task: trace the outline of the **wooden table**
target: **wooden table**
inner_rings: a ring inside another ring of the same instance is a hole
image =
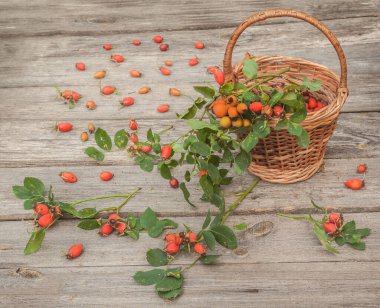
[[[3,307],[133,306],[142,307],[167,305],[154,293],[153,288],[136,285],[131,277],[135,271],[148,269],[145,254],[148,248],[162,247],[162,243],[143,234],[139,241],[117,237],[101,238],[93,231],[86,231],[76,228],[77,220],[66,218],[49,231],[41,250],[32,256],[23,256],[23,249],[32,226],[31,214],[11,192],[12,185],[21,183],[25,176],[34,176],[55,187],[57,199],[68,201],[95,195],[130,191],[137,186],[143,189],[126,207],[126,211],[141,213],[148,205],[164,217],[168,217],[197,229],[210,205],[199,201],[199,210],[193,210],[184,202],[181,191],[171,189],[155,171],[151,174],[140,171],[126,152],[116,151],[106,155],[104,163],[97,163],[85,156],[82,150],[94,141],[83,144],[78,137],[90,121],[112,133],[127,125],[130,118],[137,118],[144,133],[150,126],[161,130],[174,122],[176,129],[164,138],[171,140],[186,129],[186,125],[176,120],[175,113],[183,111],[189,103],[188,99],[168,97],[168,88],[174,86],[194,96],[193,86],[213,79],[205,71],[206,66],[221,63],[226,43],[235,26],[251,13],[280,5],[305,11],[323,21],[339,37],[348,60],[350,94],[327,151],[324,170],[305,182],[289,185],[277,185],[261,182],[228,221],[229,225],[245,222],[250,228],[238,233],[240,248],[235,251],[222,251],[223,256],[217,265],[210,267],[198,265],[186,274],[185,294],[171,305],[181,306],[270,307],[319,306],[378,306],[380,301],[379,175],[380,171],[379,115],[380,41],[378,1],[264,1],[119,1],[73,1],[14,1],[0,2],[0,134],[0,302]],[[279,54],[306,58],[338,70],[338,60],[330,43],[315,29],[299,20],[277,19],[252,27],[241,36],[235,54],[235,60],[242,58],[246,50],[257,54]],[[306,213],[311,209],[311,197],[320,205],[340,209],[347,219],[355,219],[358,225],[373,229],[364,252],[345,247],[335,256],[323,249],[306,223],[277,217],[275,212]],[[109,73],[107,83],[115,85],[124,93],[135,91],[144,84],[153,88],[152,93],[138,98],[134,107],[118,110],[117,98],[101,97],[92,75],[97,69],[106,69]],[[56,85],[62,88],[74,88],[85,96],[82,102],[72,111],[56,99]],[[358,163],[367,163],[369,167],[365,188],[360,191],[351,191],[343,187],[343,181],[356,176],[355,169]],[[118,66],[108,61],[109,53],[101,48],[106,41],[112,43],[116,51],[126,56],[126,62]],[[73,242],[83,242],[86,252],[78,259],[71,261],[64,259],[64,253]],[[226,192],[240,192],[252,182],[253,176],[245,174],[234,180]],[[75,127],[73,133],[59,134],[52,131],[55,121],[71,121]],[[68,169],[78,174],[79,182],[73,185],[63,183],[57,174]],[[162,76],[157,69],[167,58],[174,61],[173,74],[167,77]],[[159,33],[170,46],[168,53],[160,52],[151,38]],[[105,184],[97,176],[102,169],[115,172],[115,179]],[[170,103],[170,113],[160,114],[154,110],[160,103]],[[99,107],[93,111],[85,110],[84,101],[94,99]],[[144,72],[141,79],[132,79],[128,73],[133,67]],[[80,61],[87,63],[87,72],[77,72],[73,64]],[[193,44],[195,40],[205,41],[207,49],[195,51]],[[189,69],[187,59],[199,56],[200,65]],[[195,197],[201,193],[195,182],[189,187]],[[191,263],[191,258],[181,257],[176,264],[185,265]],[[134,39],[140,39],[143,45],[136,47],[130,43]],[[99,202],[94,205],[116,204]]]

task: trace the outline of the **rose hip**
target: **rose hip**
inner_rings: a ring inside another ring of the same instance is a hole
[[[328,222],[330,223],[324,223],[324,229],[326,233],[331,235],[336,233],[337,231],[337,227],[334,223]]]
[[[143,87],[139,89],[138,92],[140,94],[146,94],[150,92],[151,90],[151,88],[149,87]]]
[[[111,234],[114,230],[114,229],[110,224],[106,223],[104,224],[100,227],[98,234],[104,237],[105,237]]]
[[[201,177],[208,174],[209,173],[205,170],[200,170],[199,173],[199,177]]]
[[[152,149],[153,148],[149,145],[142,145],[141,148],[142,152],[146,153],[150,153]]]
[[[33,210],[38,214],[41,216],[45,215],[49,213],[49,207],[44,204],[40,203],[38,203],[33,205]]]
[[[77,182],[77,177],[74,173],[65,171],[63,173],[62,171],[59,175],[62,179],[65,182],[69,183],[73,183]]]
[[[96,129],[94,124],[93,123],[89,123],[88,125],[88,129],[91,134],[95,132]]]
[[[172,150],[171,146],[169,145],[164,145],[161,150],[161,157],[165,159],[167,159],[171,156]]]
[[[130,120],[129,124],[129,128],[132,130],[137,130],[138,128],[138,124],[136,120],[135,119],[131,119],[133,120]]]
[[[129,140],[133,143],[138,143],[139,139],[137,134],[135,133],[131,133],[129,137]]]
[[[120,104],[125,107],[133,105],[135,101],[134,98],[130,97],[127,97],[123,98],[121,101],[120,99]]]
[[[195,252],[201,255],[205,253],[206,251],[206,249],[202,243],[198,243],[194,245],[194,252]]]
[[[88,133],[86,132],[82,132],[80,136],[81,141],[85,142],[88,141],[89,137]]]
[[[159,49],[163,52],[167,51],[169,49],[169,45],[167,44],[161,44],[159,47]]]
[[[190,243],[195,243],[197,240],[197,235],[195,233],[189,232],[186,236],[188,239]]]
[[[200,63],[199,62],[198,58],[191,58],[190,60],[189,58],[188,65],[191,66],[195,66]]]
[[[160,70],[163,75],[171,75],[171,70],[163,66],[159,68],[161,69]]]
[[[112,45],[108,43],[106,44],[105,45],[104,43],[103,48],[108,51],[112,49]]]
[[[116,54],[111,54],[111,61],[118,63],[124,62],[125,58],[123,56]]]
[[[317,103],[316,99],[312,97],[310,97],[308,102],[309,106],[309,108],[313,109],[317,107],[318,104]]]
[[[117,213],[111,213],[108,218],[108,222],[115,221],[117,221],[121,219],[120,215]]]
[[[74,244],[74,245],[70,247],[66,255],[67,258],[69,259],[73,259],[78,257],[82,254],[83,250],[83,245],[81,244]]]
[[[82,97],[80,96],[82,95],[77,92],[73,91],[72,94],[72,99],[75,103],[77,101]]]
[[[125,231],[128,227],[128,225],[124,222],[120,222],[116,223],[115,227],[119,234],[123,235],[125,232]]]
[[[175,189],[177,189],[179,186],[179,181],[174,177],[172,177],[169,182],[170,186]]]
[[[113,178],[114,174],[108,171],[104,171],[100,173],[100,179],[103,181],[109,181]]]
[[[205,48],[205,44],[203,42],[197,41],[196,43],[195,41],[194,47],[197,49],[204,49]]]
[[[136,46],[138,46],[142,43],[138,40],[133,40],[132,44]]]
[[[50,225],[54,222],[54,218],[52,214],[48,213],[40,217],[37,222],[39,226],[43,227],[44,228],[48,227]]]
[[[170,242],[166,245],[165,250],[168,254],[173,255],[177,253],[178,253],[178,252],[180,248],[181,247],[174,242]]]
[[[167,60],[163,63],[167,66],[172,66],[173,64],[174,63],[170,60]]]
[[[102,71],[98,71],[94,74],[94,78],[97,79],[103,79],[106,75],[106,71],[104,70],[100,70]]]
[[[80,71],[84,71],[86,68],[85,64],[83,63],[76,63],[75,65],[76,69]]]
[[[329,221],[330,223],[334,223],[337,227],[338,228],[340,228],[342,226],[343,220],[343,215],[339,213],[331,212],[333,213],[330,213],[329,217]]]
[[[86,104],[86,108],[90,110],[92,110],[96,109],[96,103],[93,101],[87,101]]]
[[[364,185],[364,181],[363,181],[359,179],[350,179],[344,183],[346,187],[347,187],[353,190],[360,190]]]
[[[113,94],[116,90],[117,89],[113,86],[105,86],[101,89],[101,93],[104,95],[109,95]]]
[[[136,78],[137,78],[141,77],[142,73],[137,70],[131,70],[130,72],[130,76]]]
[[[181,94],[180,90],[179,90],[176,88],[170,88],[169,91],[169,95],[172,96],[181,96]]]
[[[56,130],[62,132],[68,132],[72,130],[73,129],[73,125],[71,123],[67,122],[59,122],[61,123],[57,123],[55,127]]]
[[[262,110],[262,113],[265,113],[269,115],[270,116],[272,116],[273,112],[273,110],[269,105],[265,105]]]
[[[214,73],[214,78],[215,80],[220,86],[224,84],[225,80],[225,76],[223,70],[217,69],[216,69]]]
[[[173,233],[171,234],[167,234],[165,237],[165,241],[168,242],[175,242],[177,237],[177,234]]]
[[[208,67],[207,68],[207,72],[210,74],[214,74],[217,68],[214,66],[210,66]]]
[[[170,106],[166,104],[161,104],[163,105],[159,105],[157,108],[157,111],[160,113],[165,113],[169,111],[170,107]]]
[[[153,37],[153,41],[156,43],[161,43],[163,41],[163,37],[162,37],[158,35]]]
[[[367,165],[365,164],[361,164],[357,166],[357,172],[360,173],[365,173],[367,169]]]
[[[273,107],[273,111],[274,115],[278,117],[281,116],[284,111],[283,107],[277,105]]]

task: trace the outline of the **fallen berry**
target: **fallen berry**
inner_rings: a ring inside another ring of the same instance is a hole
[[[207,72],[210,74],[214,74],[217,68],[214,66],[210,66],[208,67],[207,68]]]
[[[94,78],[97,79],[103,79],[106,75],[106,71],[104,70],[100,70],[102,71],[98,71],[94,74]]]
[[[146,94],[150,92],[151,90],[151,88],[149,87],[143,87],[139,89],[138,92],[140,94]]]
[[[109,181],[113,178],[114,174],[108,171],[104,171],[100,173],[100,179],[103,181]]]
[[[112,45],[107,43],[108,44],[104,44],[103,47],[106,51],[107,49],[107,51],[112,49]]]
[[[96,103],[93,101],[87,101],[86,104],[87,109],[92,110],[96,109]]]
[[[44,204],[40,203],[38,203],[33,205],[33,210],[38,214],[41,216],[45,215],[49,213],[49,207]]]
[[[199,173],[199,177],[201,177],[208,174],[209,173],[205,170],[200,170]]]
[[[347,187],[353,190],[360,190],[364,185],[364,181],[363,181],[359,179],[350,179],[344,183],[346,187]]]
[[[308,102],[310,110],[311,109],[313,109],[317,107],[317,102],[315,98],[311,97],[312,98],[309,98]]]
[[[146,153],[150,153],[152,149],[153,148],[149,145],[142,145],[141,148],[142,152]]]
[[[174,63],[170,60],[167,60],[163,63],[167,66],[172,66],[173,64]]]
[[[170,106],[166,104],[161,104],[163,105],[159,105],[157,108],[157,111],[160,113],[165,113],[169,111]]]
[[[224,84],[225,80],[225,78],[224,71],[219,69],[216,69],[213,74],[214,74],[214,78],[215,80],[220,86]]]
[[[194,245],[194,252],[195,252],[201,255],[205,253],[206,251],[206,249],[202,243],[198,243]]]
[[[129,124],[129,128],[132,130],[137,130],[138,128],[138,124],[136,120],[135,119],[131,119],[133,120],[130,120]]]
[[[88,133],[86,132],[82,132],[80,136],[81,141],[85,142],[88,141],[89,137]]]
[[[161,68],[160,66],[160,70],[163,75],[170,75],[171,74],[171,70],[167,68],[162,66]]]
[[[84,71],[86,68],[85,64],[83,63],[76,63],[75,65],[76,69],[80,71]]]
[[[195,41],[194,47],[197,49],[204,49],[205,47],[204,43],[199,41],[197,41],[196,43]]]
[[[170,242],[166,245],[165,249],[166,253],[171,254],[169,255],[173,255],[177,253],[178,253],[178,252],[180,248],[181,247],[174,242]]]
[[[131,133],[129,137],[129,140],[133,143],[138,143],[139,139],[137,134],[135,133]]]
[[[169,49],[169,45],[167,44],[161,44],[159,47],[159,49],[163,52],[167,51]]]
[[[329,221],[330,223],[334,223],[338,229],[339,228],[342,226],[343,222],[343,215],[339,213],[331,212],[333,213],[330,213],[329,217]]]
[[[69,183],[73,183],[77,182],[77,177],[74,173],[70,172],[69,172],[63,171],[65,172],[61,172],[59,175],[62,179],[65,182]]]
[[[104,95],[109,95],[113,94],[116,90],[117,89],[113,86],[105,86],[101,89],[101,93]]]
[[[111,57],[111,61],[118,63],[124,62],[125,58],[123,56],[116,54],[112,54]]]
[[[130,76],[136,78],[137,78],[141,77],[142,73],[137,70],[131,70],[130,72]]]
[[[81,244],[74,244],[74,245],[70,247],[66,255],[67,258],[69,259],[73,259],[80,256],[82,254],[83,250],[83,245]]]
[[[98,234],[105,237],[111,234],[114,230],[114,229],[110,224],[106,223],[107,224],[103,224],[100,228]]]
[[[119,234],[124,234],[126,229],[128,228],[128,225],[124,222],[120,222],[116,223],[115,227],[117,230]]]
[[[73,125],[71,123],[67,122],[59,122],[61,123],[57,123],[55,127],[55,130],[62,132],[68,132],[72,130],[73,129]]]
[[[48,213],[40,217],[37,221],[38,225],[44,228],[48,227],[50,225],[54,222],[54,218],[52,214]]]
[[[158,35],[153,37],[153,41],[156,43],[161,43],[163,41],[163,37],[162,37]]]
[[[121,105],[125,107],[133,105],[135,100],[133,99],[135,98],[130,97],[127,97],[123,98],[123,99],[119,101]]]
[[[72,94],[72,99],[75,103],[77,101],[82,97],[81,94],[80,94],[77,92],[73,91]]]
[[[337,227],[334,223],[328,222],[330,223],[325,222],[327,223],[324,223],[324,229],[326,233],[331,235],[336,233],[337,231]]]
[[[132,44],[133,42],[133,45],[138,46],[142,43],[138,40],[133,40]]]
[[[169,182],[170,186],[175,189],[177,189],[179,186],[179,181],[174,177],[172,177]]]
[[[282,115],[284,111],[283,107],[277,105],[273,107],[273,111],[274,115],[278,117]]]
[[[195,243],[197,240],[197,235],[195,233],[189,232],[186,236],[188,239],[190,243]]]
[[[367,165],[365,164],[361,164],[357,166],[357,172],[360,173],[365,173],[367,169]]]
[[[88,129],[91,134],[95,132],[96,129],[94,124],[93,123],[89,123],[88,125]]]
[[[170,145],[164,145],[161,150],[161,157],[165,159],[167,159],[171,156],[172,152],[172,149]]]
[[[172,96],[181,96],[181,94],[180,90],[179,90],[176,88],[170,88],[169,91],[169,95]]]
[[[188,65],[191,66],[195,66],[200,63],[199,62],[198,58],[191,58],[190,60],[189,58]]]
[[[65,90],[60,92],[60,96],[67,100],[72,98],[72,93],[74,93],[70,90]]]

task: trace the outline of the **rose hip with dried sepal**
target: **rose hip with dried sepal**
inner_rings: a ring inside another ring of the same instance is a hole
[[[135,101],[134,98],[130,97],[127,97],[123,98],[123,99],[119,101],[121,105],[121,106],[126,107],[133,105]]]
[[[118,63],[121,63],[125,61],[125,58],[123,56],[116,54],[111,54],[111,61]]]
[[[126,229],[128,229],[128,227],[127,223],[123,222],[118,222],[117,224],[116,222],[115,228],[120,235],[123,235],[124,234]]]
[[[196,58],[192,58],[188,60],[188,65],[191,66],[197,66],[195,65],[199,64],[199,62],[198,58],[194,57]]]
[[[163,63],[167,66],[172,66],[173,64],[174,63],[170,60],[167,60]]]
[[[130,76],[136,78],[138,78],[142,76],[141,72],[137,70],[133,69],[135,70],[131,70],[130,72]]]
[[[172,96],[181,96],[181,93],[179,89],[175,88],[170,88],[169,91],[169,95]]]
[[[214,78],[217,83],[221,86],[224,84],[225,80],[225,78],[224,71],[219,69],[216,69],[213,74],[214,74]]]
[[[171,70],[163,66],[162,65],[159,69],[162,74],[165,75],[171,75]]]
[[[73,259],[78,257],[82,254],[83,250],[83,245],[81,244],[73,244],[75,245],[71,246],[66,254],[66,257],[69,259]]]
[[[86,104],[86,108],[90,110],[92,110],[96,109],[96,103],[93,101],[87,101]]]
[[[80,94],[77,92],[73,91],[72,94],[72,99],[75,103],[76,102],[82,97],[81,94]]]
[[[357,166],[357,172],[360,173],[365,173],[367,170],[367,165],[365,164],[361,164]]]
[[[65,182],[69,183],[73,183],[77,182],[77,177],[74,173],[65,171],[63,173],[62,171],[59,175],[62,179]]]
[[[217,68],[214,66],[210,66],[208,67],[207,68],[207,72],[210,74],[214,74]]]
[[[97,79],[103,79],[106,75],[106,71],[104,70],[100,70],[102,71],[98,71],[94,74],[94,78]]]
[[[309,108],[312,109],[316,108],[318,104],[317,103],[316,99],[312,97],[310,97],[308,101]]]
[[[109,235],[114,232],[114,227],[107,223],[106,223],[102,225],[99,230],[98,234],[101,236],[105,237]]]
[[[156,43],[161,43],[163,41],[163,37],[158,35],[153,37],[153,41]]]
[[[206,249],[202,243],[198,243],[194,245],[194,252],[195,252],[201,255],[205,254],[206,250]]]
[[[81,141],[85,142],[88,141],[89,137],[88,133],[86,132],[82,132],[80,136]]]
[[[103,49],[104,49],[108,51],[112,49],[112,45],[108,43],[107,43],[103,45]]]
[[[32,208],[33,208],[33,209],[37,214],[41,216],[45,215],[49,213],[49,207],[46,205],[41,203],[38,203],[34,204]]]
[[[71,123],[67,122],[59,122],[61,123],[57,123],[55,127],[55,130],[62,132],[68,132],[72,130],[73,129],[73,125]]]
[[[88,130],[91,134],[95,132],[96,128],[94,124],[93,123],[89,123],[88,126]]]
[[[186,237],[190,243],[195,243],[197,240],[197,235],[195,233],[189,232],[186,236]]]
[[[176,242],[177,234],[173,233],[169,234],[168,233],[165,237],[165,241],[168,242]]]
[[[100,179],[103,181],[110,181],[114,176],[114,174],[112,172],[108,171],[104,171],[100,173]]]
[[[151,90],[151,88],[149,87],[143,87],[139,89],[138,92],[140,94],[146,94],[150,92]]]
[[[136,120],[135,119],[131,119],[129,123],[129,128],[132,130],[137,130],[138,128],[138,124]]]
[[[164,145],[161,150],[161,157],[165,159],[167,159],[171,156],[172,150],[171,146],[169,145]]]
[[[335,223],[327,222],[329,223],[325,222],[323,226],[326,233],[330,235],[332,235],[336,233],[337,231],[337,225],[336,227]]]
[[[338,228],[340,228],[342,226],[343,222],[343,215],[339,213],[333,212],[329,214],[329,221],[330,223],[334,223],[337,227]]]
[[[165,52],[169,49],[169,45],[167,44],[161,44],[159,47],[160,51]]]
[[[364,181],[360,179],[350,179],[344,183],[346,187],[351,189],[354,190],[360,190],[364,185]]]
[[[54,218],[52,214],[50,213],[43,215],[37,220],[38,225],[41,227],[45,228],[49,226],[54,222]]]
[[[112,222],[114,224],[123,218],[117,213],[111,213],[108,217],[108,224],[109,222],[112,226]]]
[[[142,145],[141,148],[142,152],[146,153],[150,153],[152,150],[152,146],[148,145]]]
[[[276,117],[280,117],[284,111],[284,108],[281,106],[277,105],[273,107],[273,112]]]
[[[139,139],[137,134],[135,133],[131,133],[129,136],[129,140],[133,143],[138,143]]]
[[[166,245],[165,250],[165,252],[171,255],[177,254],[180,249],[180,246],[178,245],[174,242],[170,242]]]
[[[76,63],[75,66],[77,70],[81,71],[85,71],[86,67],[84,63]]]
[[[170,186],[175,189],[177,189],[179,186],[179,181],[174,177],[172,177],[169,181]]]
[[[104,95],[110,95],[114,93],[115,93],[116,89],[114,86],[105,86],[101,89],[101,93]]]

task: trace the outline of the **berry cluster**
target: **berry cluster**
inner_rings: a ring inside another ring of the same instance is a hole
[[[38,215],[36,220],[37,224],[41,227],[46,228],[53,224],[55,220],[59,218],[62,214],[60,208],[56,206],[52,206],[50,207],[42,203],[35,203],[32,208],[35,212]]]
[[[328,218],[328,222],[325,222],[323,225],[325,232],[330,235],[334,235],[339,234],[339,231],[340,229],[343,225],[343,215],[339,213],[333,212],[331,213],[330,213]]]
[[[129,229],[129,227],[126,219],[123,218],[120,214],[116,213],[111,213],[108,217],[107,222],[101,225],[98,234],[104,237],[105,237],[109,235],[115,231],[115,229],[120,236],[125,235],[125,231]],[[101,222],[101,219],[98,221]]]
[[[190,232],[187,233],[183,232],[178,233],[172,233],[165,236],[166,245],[164,251],[170,255],[174,255],[178,253],[181,249],[194,252],[200,255],[206,255],[206,250],[205,246],[201,243],[197,241],[197,234]]]

